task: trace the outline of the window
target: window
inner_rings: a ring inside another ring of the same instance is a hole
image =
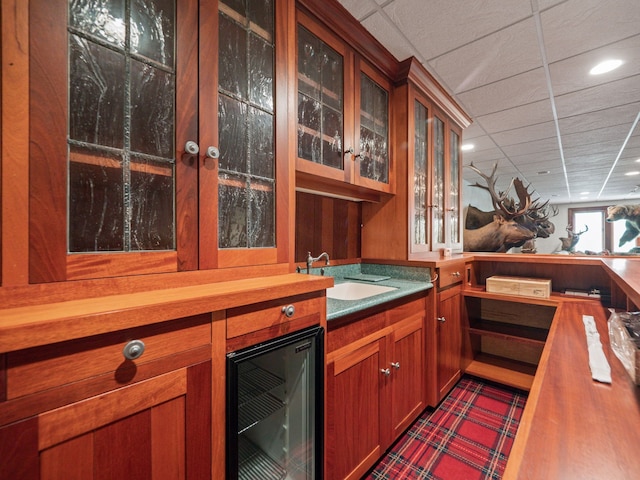
[[[570,208],[568,211],[568,220],[571,233],[567,232],[567,237],[578,236],[578,239],[572,249],[576,251],[582,251],[601,252],[607,249],[609,252],[623,253],[628,252],[636,246],[635,237],[630,239],[623,239],[624,243],[620,245],[621,240],[626,231],[626,223],[621,220],[610,223],[606,223],[607,209],[606,205],[601,207]]]

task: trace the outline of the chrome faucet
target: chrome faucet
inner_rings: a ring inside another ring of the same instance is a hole
[[[330,265],[329,255],[325,252],[321,253],[317,258],[312,257],[311,252],[308,252],[308,255],[306,260],[307,270],[307,274],[310,274],[310,270],[313,263],[323,258],[325,259],[325,265]]]

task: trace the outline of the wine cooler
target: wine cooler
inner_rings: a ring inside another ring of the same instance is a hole
[[[263,343],[227,354],[227,479],[254,479],[258,480],[281,479],[322,479],[323,429],[323,392],[324,378],[323,341],[324,331],[322,327],[312,327]]]

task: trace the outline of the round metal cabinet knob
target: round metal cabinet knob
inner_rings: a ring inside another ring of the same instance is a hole
[[[214,146],[209,146],[206,151],[206,157],[214,159],[218,159],[220,155],[219,149]]]
[[[185,145],[185,151],[191,155],[195,155],[199,153],[199,147],[197,143],[193,141],[187,141]]]
[[[295,313],[295,309],[294,305],[290,305],[282,307],[282,311],[285,315],[286,317],[291,318]]]
[[[132,340],[126,344],[123,350],[123,354],[126,359],[131,360],[135,360],[141,357],[145,349],[145,345],[143,341],[139,340]]]

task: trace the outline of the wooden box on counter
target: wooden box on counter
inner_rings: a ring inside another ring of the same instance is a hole
[[[537,298],[549,298],[551,293],[551,279],[546,279],[519,277],[497,276],[493,276],[486,279],[486,292]]]

